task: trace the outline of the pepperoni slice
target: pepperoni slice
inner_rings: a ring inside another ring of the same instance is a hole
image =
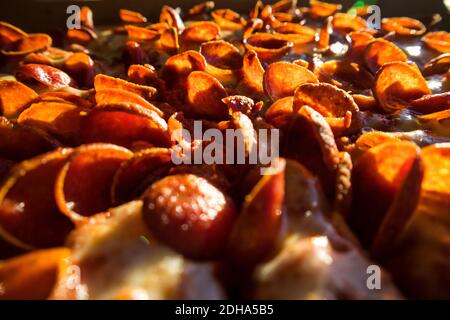
[[[127,149],[115,145],[107,144],[91,144],[79,147],[60,171],[55,186],[55,195],[58,208],[68,217],[75,222],[83,221],[88,216],[105,211],[112,205],[110,195],[111,186],[115,173],[123,162],[129,160],[132,156],[132,152]]]
[[[191,112],[196,115],[211,119],[222,120],[228,115],[228,110],[226,106],[221,100],[227,96],[227,93],[225,89],[217,79],[207,73],[199,71],[194,71],[187,77],[187,97]]]
[[[216,23],[209,21],[198,22],[194,23],[188,27],[182,32],[181,36],[181,40],[183,44],[189,46],[187,47],[193,46],[200,45],[204,42],[215,40],[219,39],[221,32],[220,27]]]
[[[119,14],[121,21],[127,23],[134,23],[138,24],[139,23],[143,23],[147,22],[147,18],[140,13],[138,12],[124,9],[120,9]]]
[[[38,98],[37,93],[32,89],[17,81],[7,80],[0,80],[0,114],[6,117],[10,118],[16,116]]]
[[[423,42],[429,47],[441,53],[449,53],[450,51],[450,33],[445,31],[437,31],[435,32],[430,32],[425,35],[422,39]]]
[[[1,52],[6,56],[12,57],[13,56],[23,56],[32,53],[42,51],[52,46],[52,38],[46,34],[28,34],[20,39],[11,46],[13,47],[9,50],[2,50]]]
[[[111,106],[126,105],[131,106],[131,109],[138,109],[133,107],[133,105],[154,111],[157,115],[161,117],[164,115],[163,112],[156,107],[154,105],[138,95],[129,91],[118,89],[102,89],[97,91],[96,90],[95,99],[98,105],[107,106]]]
[[[0,262],[0,280],[3,289],[0,293],[0,299],[3,300],[25,299],[30,300],[38,299],[43,300],[49,297],[58,277],[59,268],[63,261],[70,256],[71,250],[67,248],[55,248],[53,249],[41,250],[33,252]]]
[[[322,83],[315,84],[307,83],[298,87],[295,92],[293,103],[293,107],[294,111],[300,110],[304,106],[309,106],[324,116],[336,135],[341,134],[350,127],[353,116],[359,109],[351,95],[333,85]]]
[[[387,245],[386,240],[393,240],[396,234],[392,234],[392,230],[398,230],[399,226],[403,227],[413,212],[417,203],[423,172],[420,149],[412,142],[392,141],[375,146],[364,153],[355,164],[352,175],[353,191],[353,206],[349,221],[351,226],[365,246],[377,246],[376,251],[384,250],[383,246]],[[383,230],[385,239],[380,238],[384,235],[379,230]]]
[[[0,153],[2,157],[12,160],[21,161],[51,150],[61,145],[60,143],[43,132],[37,129],[10,122],[5,117],[0,117],[0,136],[2,137],[0,140]]]
[[[273,101],[289,96],[293,95],[296,88],[305,83],[317,83],[318,81],[316,76],[306,68],[295,64],[284,62],[276,62],[271,64],[265,72],[264,81],[264,86],[267,93]]]
[[[103,142],[111,143],[127,147],[131,146],[134,141],[146,141],[156,145],[165,147],[170,145],[170,139],[167,132],[167,123],[161,118],[154,113],[137,114],[131,110],[123,110],[111,108],[99,108],[91,111],[87,116],[83,117],[81,124],[81,139],[84,143]]]
[[[387,32],[394,32],[399,35],[404,36],[415,36],[425,34],[426,28],[424,24],[418,20],[406,17],[394,17],[392,18],[386,18],[382,20],[382,28]]]
[[[167,177],[153,184],[144,194],[144,206],[143,210],[144,220],[152,233],[163,242],[187,257],[195,259],[215,259],[223,256],[231,229],[236,216],[236,209],[232,199],[204,179],[194,175],[177,175]]]
[[[95,77],[94,82],[94,87],[96,91],[104,89],[118,89],[128,91],[136,94],[140,96],[145,99],[149,100],[151,98],[156,95],[157,91],[155,88],[149,86],[145,86],[132,83],[121,79],[108,76],[100,74]]]
[[[123,203],[141,195],[150,184],[165,174],[171,165],[171,153],[169,149],[161,148],[151,148],[139,151],[129,160],[123,163],[116,173],[113,180],[111,192],[112,200],[114,204],[118,204]]]
[[[247,49],[255,51],[258,56],[258,58],[264,61],[269,62],[279,59],[288,54],[292,50],[293,44],[292,42],[285,40],[282,36],[278,35],[271,34],[265,33],[255,33],[250,36],[243,41]]]
[[[58,89],[74,85],[74,82],[68,74],[57,68],[45,65],[35,64],[26,64],[19,67],[16,72],[16,78],[24,82],[32,80],[36,81],[50,88],[54,89]]]
[[[71,222],[59,212],[53,193],[56,178],[72,151],[71,149],[59,149],[57,150],[23,162],[14,167],[10,172],[0,190],[0,236],[9,242],[21,248],[30,249],[36,247],[49,247],[63,244],[66,236],[73,226]]]
[[[226,30],[240,30],[245,25],[246,21],[240,15],[240,14],[232,10],[228,9],[218,9],[211,12],[211,15],[214,20],[219,26],[221,29]]]
[[[374,88],[373,92],[382,109],[387,112],[391,113],[404,108],[408,105],[410,101],[418,99],[431,93],[431,92],[426,81],[418,70],[418,69],[411,65],[403,62],[393,62],[383,66],[376,75]]]
[[[401,49],[391,42],[381,38],[379,38],[369,43],[366,48],[364,54],[364,60],[368,68],[374,73],[375,73],[384,65],[391,62],[397,62],[395,61],[406,62],[407,60],[407,56]]]
[[[31,105],[28,109],[21,113],[18,119],[18,123],[38,128],[56,137],[62,141],[75,142],[79,139],[81,121],[82,117],[86,115],[88,110],[77,106],[71,103],[45,101]]]
[[[168,59],[165,64],[162,71],[162,77],[168,84],[172,88],[177,86],[185,86],[185,82],[189,74],[193,71],[204,71],[206,68],[206,60],[198,51],[189,50],[182,53],[173,56]]]
[[[228,249],[229,257],[234,264],[242,266],[251,266],[267,257],[272,252],[276,245],[281,233],[282,217],[282,209],[284,201],[284,168],[285,164],[284,160],[280,160],[278,166],[278,171],[270,175],[264,176],[257,184],[246,198],[241,212],[233,228],[230,238]]]
[[[243,64],[241,72],[242,79],[239,86],[249,97],[254,98],[258,98],[264,96],[264,89],[263,85],[264,79],[264,69],[255,51],[249,50],[245,55],[243,59]]]

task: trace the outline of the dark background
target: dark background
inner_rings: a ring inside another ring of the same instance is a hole
[[[65,28],[65,23],[67,18],[66,9],[70,4],[76,4],[80,6],[87,5],[94,10],[94,20],[97,25],[113,24],[119,22],[118,10],[122,8],[140,11],[152,21],[157,20],[161,7],[165,4],[186,9],[202,0],[0,0],[0,20],[9,22],[29,32],[45,32],[56,27]],[[450,30],[450,21],[447,10],[442,0],[379,0],[375,3],[380,6],[382,17],[399,16],[408,16],[418,18],[426,18],[435,13],[440,13],[444,19],[438,29]],[[216,8],[228,8],[247,13],[257,0],[215,0]],[[357,0],[326,0],[330,2],[342,3],[346,9],[352,6]],[[308,0],[297,0],[300,6],[307,5]],[[277,1],[269,0],[262,1],[266,3],[272,3]],[[371,3],[374,1],[365,1]]]

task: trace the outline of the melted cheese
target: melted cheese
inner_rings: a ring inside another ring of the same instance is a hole
[[[97,299],[218,299],[223,298],[222,290],[213,275],[212,264],[191,262],[168,248],[155,241],[146,229],[141,217],[142,201],[135,201],[112,210],[109,214],[96,216],[88,223],[78,228],[71,237],[70,243],[73,248],[73,253],[70,266],[63,270],[52,298]]]
[[[368,267],[373,264],[362,255],[357,248],[351,247],[345,250],[337,250],[331,245],[328,236],[319,236],[303,238],[293,234],[285,241],[281,250],[273,259],[262,265],[256,270],[254,277],[254,297],[258,299],[307,299],[311,300],[326,299],[398,299],[402,297],[384,272],[381,272],[381,290],[369,290],[367,286],[367,280],[370,274],[367,273]]]

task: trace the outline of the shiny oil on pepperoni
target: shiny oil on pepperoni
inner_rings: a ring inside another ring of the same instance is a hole
[[[214,259],[220,257],[223,253],[227,243],[231,228],[236,217],[236,209],[232,199],[226,195],[206,180],[197,176],[190,175],[176,175],[167,177],[153,184],[144,194],[144,208],[143,214],[146,225],[154,235],[161,241],[187,257],[194,259]]]

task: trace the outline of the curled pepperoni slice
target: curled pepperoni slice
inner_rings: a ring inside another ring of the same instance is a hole
[[[309,43],[314,41],[316,36],[316,31],[312,28],[295,23],[285,23],[275,28],[275,30],[280,37],[297,45],[301,45]]]
[[[398,61],[403,62],[407,62],[407,56],[401,49],[391,42],[381,38],[377,38],[379,39],[374,40],[368,44],[365,50],[364,56],[364,60],[368,68],[375,74],[384,64]]]
[[[147,100],[151,99],[152,97],[156,95],[157,91],[155,88],[148,86],[140,85],[129,82],[121,79],[108,76],[100,74],[95,77],[94,82],[94,87],[96,91],[104,89],[118,89],[128,91],[136,94]]]
[[[285,164],[284,160],[279,160],[277,172],[273,172],[273,174],[264,176],[261,179],[246,198],[241,212],[234,226],[229,240],[228,253],[229,257],[234,264],[241,266],[251,266],[267,257],[273,250],[276,246],[277,240],[280,236],[282,223],[282,209],[284,201],[284,168]]]
[[[218,9],[211,12],[211,16],[221,29],[226,30],[240,30],[246,22],[245,19],[241,18],[240,14],[232,10],[228,9]]]
[[[204,179],[194,175],[176,175],[167,177],[155,183],[145,192],[143,212],[144,220],[150,231],[161,241],[189,258],[198,259],[215,259],[223,256],[231,229],[236,216],[236,209],[232,199]]]
[[[280,35],[276,35],[264,33],[255,33],[243,41],[247,49],[255,51],[257,54],[259,59],[268,62],[281,58],[286,55],[292,50],[293,44],[292,42],[286,40],[282,37]]]
[[[119,14],[121,21],[127,23],[134,23],[136,24],[143,23],[147,22],[147,18],[140,13],[138,12],[124,9],[120,9]]]
[[[56,67],[61,66],[62,63],[74,53],[53,47],[51,47],[41,52],[31,53],[25,56],[22,61],[23,63],[40,64],[44,64]]]
[[[168,59],[165,64],[162,71],[162,77],[167,83],[172,88],[178,86],[184,86],[187,78],[190,73],[194,71],[204,71],[206,68],[206,60],[198,51],[189,50],[182,53],[173,56]]]
[[[314,133],[314,137],[316,141],[319,145],[321,150],[323,160],[326,165],[329,169],[335,169],[340,160],[337,147],[335,142],[333,138],[333,134],[328,127],[325,122],[325,118],[321,117],[320,113],[316,111],[308,106],[304,106],[297,112],[300,116],[309,122],[309,126],[311,127]]]
[[[0,80],[0,113],[8,118],[17,116],[20,112],[30,105],[30,103],[37,99],[38,97],[37,93],[32,89],[17,81],[9,80]]]
[[[162,111],[152,104],[140,96],[136,94],[129,91],[118,89],[102,89],[97,91],[96,90],[95,99],[98,106],[116,106],[123,105],[125,109],[135,109],[142,108],[150,110],[154,112],[161,117],[164,115]],[[128,108],[125,106],[129,106]]]
[[[352,176],[354,202],[349,220],[351,225],[365,246],[373,246],[375,242],[379,241],[377,251],[386,245],[385,240],[392,240],[396,235],[387,230],[382,234],[379,229],[391,227],[397,229],[399,225],[403,226],[413,212],[417,203],[423,172],[421,165],[421,155],[420,150],[414,143],[398,141],[388,141],[370,149],[361,156],[355,164]],[[384,235],[387,239],[376,239],[377,235]],[[408,200],[404,199],[407,195]]]
[[[232,44],[222,40],[212,41],[202,44],[200,51],[207,61],[206,72],[218,79],[224,86],[230,87],[234,87],[238,81],[239,71],[242,65],[242,57],[238,49]]]
[[[276,101],[270,106],[265,115],[265,119],[276,128],[288,128],[292,120],[293,116],[293,101],[294,97],[290,96],[290,97],[281,98]]]
[[[371,148],[386,142],[395,142],[401,140],[387,133],[380,131],[373,131],[371,132],[365,133],[358,138],[355,143],[355,148],[353,151],[353,157],[355,159]]]
[[[300,110],[287,116],[291,123],[284,120],[288,125],[284,132],[283,140],[284,151],[287,157],[298,161],[314,174],[319,176],[326,194],[330,197],[334,197],[335,182],[334,179],[335,171],[340,160],[339,151],[336,144],[333,132],[328,122],[320,113],[308,106],[303,106]]]
[[[395,277],[396,282],[400,283],[409,296],[418,299],[445,299],[448,295],[448,282],[445,278],[446,272],[440,270],[448,270],[449,262],[447,258],[448,242],[443,240],[448,235],[449,229],[448,209],[450,204],[449,190],[450,149],[448,144],[442,144],[438,143],[421,149],[425,169],[418,207],[407,227],[403,230],[399,241],[395,242],[392,252],[395,252],[387,262],[389,270]],[[415,261],[415,268],[406,268],[411,261]],[[414,283],[409,283],[411,278],[415,279]]]
[[[173,55],[171,54],[176,54],[179,50],[180,47],[178,34],[176,28],[172,27],[163,32],[161,35],[160,40],[159,42],[162,49],[163,50],[167,53]]]
[[[352,94],[352,96],[359,109],[362,111],[373,110],[377,107],[377,103],[376,99],[372,96],[371,95],[357,94]]]
[[[450,92],[446,92],[439,94],[425,95],[418,99],[411,102],[411,109],[426,114],[444,111],[450,108]]]
[[[18,41],[23,38],[27,36],[27,33],[20,29],[8,23],[1,21],[0,22],[0,49],[4,49],[6,47],[10,46]]]
[[[243,59],[243,65],[241,71],[241,75],[242,79],[239,86],[248,96],[254,98],[261,97],[264,93],[264,89],[263,85],[264,79],[264,69],[255,51],[249,50],[245,55]]]
[[[424,24],[418,20],[406,17],[394,17],[392,18],[386,18],[382,20],[382,27],[384,31],[389,32],[394,32],[399,35],[404,36],[415,36],[425,34],[426,28]]]
[[[167,132],[167,123],[155,113],[148,110],[144,109],[145,113],[140,114],[133,110],[125,110],[121,107],[116,109],[104,107],[106,108],[94,108],[87,116],[83,117],[81,124],[81,139],[84,143],[101,142],[107,142],[129,147],[136,141],[147,141],[158,146],[168,146],[170,142]]]
[[[206,1],[195,5],[188,10],[187,15],[183,18],[190,18],[207,13],[211,10],[214,9],[215,5],[214,1]]]
[[[33,104],[27,109],[21,113],[17,120],[19,124],[26,125],[38,128],[56,137],[62,141],[69,141],[73,142],[77,141],[79,136],[82,117],[86,115],[89,109],[85,109],[77,106],[71,103],[44,101]]]
[[[30,53],[43,51],[51,46],[52,42],[51,37],[46,34],[28,34],[19,40],[14,44],[10,50],[2,50],[1,53],[9,57],[14,56],[22,56],[26,55]]]
[[[441,53],[449,53],[450,51],[450,33],[445,31],[438,31],[434,32],[430,32],[428,33],[423,37],[422,36],[422,41],[429,47]]]
[[[348,34],[347,37],[350,43],[350,48],[348,52],[349,57],[354,58],[352,59],[362,60],[364,55],[364,52],[367,46],[374,38],[372,34],[368,32],[364,31],[356,31]]]
[[[442,74],[447,73],[450,69],[450,53],[444,53],[446,54],[442,54],[437,57],[432,59],[424,65],[423,70],[423,76],[427,76],[435,74]]]
[[[351,62],[350,63],[336,60],[329,60],[318,66],[314,70],[318,78],[322,82],[327,82],[347,91],[358,92],[372,88],[374,80],[372,75],[358,64]]]
[[[80,52],[76,52],[65,60],[64,65],[64,69],[68,74],[72,76],[80,87],[87,88],[91,87],[93,83],[94,75],[94,62],[88,54]]]
[[[367,23],[365,20],[358,16],[354,16],[350,14],[344,13],[338,13],[333,16],[332,24],[333,28],[333,30],[339,31],[346,34],[352,32],[359,31],[363,30],[367,28]]]
[[[153,86],[159,90],[164,84],[164,80],[160,79],[156,70],[152,65],[147,64],[143,65],[137,64],[132,64],[128,69],[128,77],[131,82],[142,85],[148,85]]]
[[[292,96],[296,88],[301,85],[307,83],[317,83],[318,81],[316,76],[306,68],[292,63],[282,62],[275,62],[270,65],[266,71],[264,77],[264,86],[267,93],[272,100],[275,101],[281,98]]]
[[[93,40],[97,39],[97,34],[91,29],[84,26],[80,27],[82,28],[76,29],[69,29],[67,32],[66,36],[69,42],[76,44],[83,45],[87,45]]]
[[[188,48],[194,48],[202,44],[202,43],[219,39],[221,34],[221,30],[219,26],[215,23],[210,21],[203,21],[194,23],[188,27],[182,32],[181,37],[182,44]]]
[[[0,263],[0,279],[3,289],[0,295],[0,299],[12,300],[19,299],[28,299],[32,300],[37,299],[43,300],[49,298],[58,277],[60,265],[70,256],[71,250],[63,247],[36,251],[7,260]]]
[[[0,190],[0,237],[20,248],[29,249],[36,247],[48,247],[62,245],[66,236],[73,226],[69,220],[61,214],[56,205],[53,191],[56,178],[72,151],[71,149],[60,149],[20,163],[11,170]]]
[[[128,33],[128,37],[130,40],[143,41],[150,41],[155,40],[159,38],[159,34],[158,32],[154,30],[136,26],[132,25],[131,25],[124,26]]]
[[[118,204],[123,203],[141,195],[151,183],[164,175],[168,170],[171,165],[171,153],[169,149],[161,148],[151,148],[136,152],[132,158],[122,164],[115,174],[111,190],[111,197],[114,204]]]
[[[168,25],[177,29],[179,33],[183,31],[185,27],[183,21],[177,11],[173,8],[169,6],[165,6],[161,9],[160,18],[160,22]]]
[[[216,40],[218,41],[213,41],[202,44],[200,49],[200,53],[206,58],[207,63],[219,68],[224,69],[238,69],[242,67],[242,57],[239,51],[235,46],[228,42],[221,40]]]
[[[264,25],[264,22],[260,19],[259,19],[256,18],[249,21],[244,28],[243,35],[243,39],[246,39],[251,36],[254,32],[262,29]]]
[[[316,0],[310,0],[309,3],[310,7],[309,8],[309,14],[314,18],[325,18],[333,15],[340,10],[341,10],[342,6],[343,5],[329,3]]]
[[[19,161],[31,158],[45,152],[52,150],[60,145],[60,143],[43,132],[37,129],[10,122],[5,117],[0,117],[0,136],[2,137],[0,140],[0,154],[5,158]]]
[[[422,152],[425,169],[425,173],[421,193],[421,203],[424,205],[420,208],[432,216],[447,219],[446,210],[449,204],[449,196],[450,192],[449,185],[449,171],[447,170],[450,166],[450,145],[443,143],[428,146],[424,148]],[[426,200],[429,200],[428,204]]]
[[[0,49],[2,53],[7,56],[19,56],[21,57],[27,54],[35,52],[42,51],[50,47],[52,43],[52,39],[48,35],[44,34],[28,34],[22,30],[12,25],[5,22],[0,22]]]
[[[420,98],[431,93],[431,92],[426,81],[416,67],[403,62],[392,62],[383,66],[376,75],[373,92],[382,109],[389,113],[405,108],[409,103],[409,102]]]
[[[55,195],[58,208],[68,217],[74,222],[79,222],[84,220],[88,216],[105,211],[112,205],[110,195],[111,186],[115,173],[123,162],[128,160],[133,156],[132,152],[127,149],[115,145],[107,144],[90,144],[81,146],[73,153],[59,173],[55,185]]]
[[[227,92],[218,80],[212,76],[204,72],[198,71],[194,71],[187,77],[187,100],[190,106],[190,112],[198,116],[202,116],[206,118],[221,120],[225,118],[228,114],[228,110],[226,106],[221,100],[227,96]]]
[[[81,25],[87,28],[92,29],[94,28],[93,13],[91,9],[87,6],[82,6],[80,12],[80,19]]]
[[[299,86],[295,92],[293,104],[294,111],[299,110],[303,106],[309,106],[324,116],[336,134],[342,134],[344,130],[349,128],[351,124],[353,116],[359,109],[351,95],[333,85],[325,83],[313,84],[308,83]]]
[[[41,93],[39,97],[41,101],[43,101],[64,102],[71,103],[85,109],[90,109],[93,107],[93,103],[94,102],[90,101],[90,96],[83,97],[74,93],[61,91],[54,91],[52,92]]]

